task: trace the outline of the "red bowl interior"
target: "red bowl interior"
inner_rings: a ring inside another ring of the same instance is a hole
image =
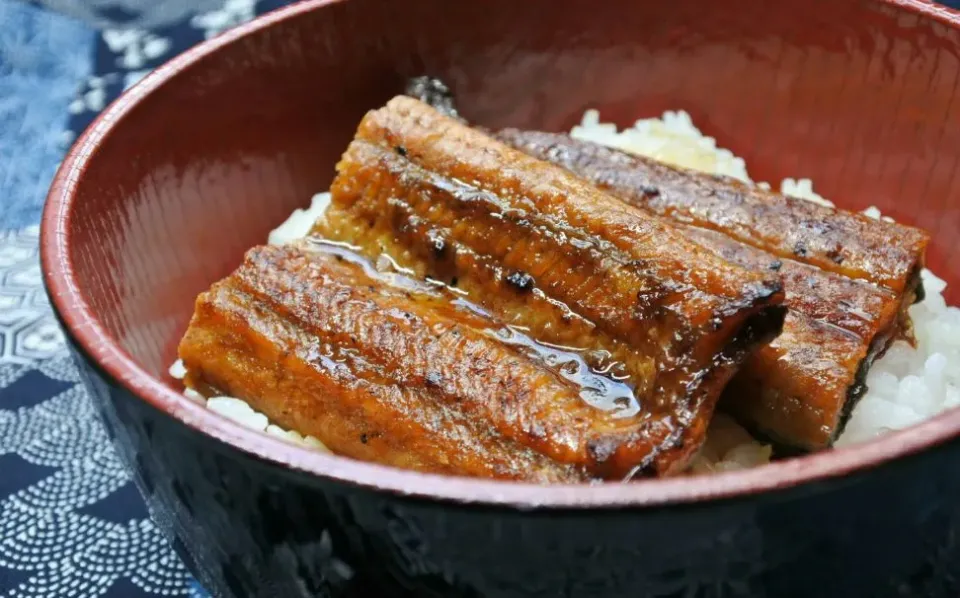
[[[960,105],[954,106],[960,81],[960,20],[955,13],[918,0],[883,1],[851,0],[608,2],[594,9],[577,0],[461,2],[434,0],[397,3],[353,0],[305,2],[272,14],[191,51],[156,71],[108,109],[76,144],[56,178],[44,216],[42,251],[52,301],[81,347],[107,371],[140,396],[195,427],[266,458],[325,475],[394,490],[461,499],[547,504],[643,503],[693,499],[762,490],[867,467],[957,436],[960,413],[948,413],[921,426],[862,446],[721,476],[594,487],[542,487],[421,475],[304,451],[246,430],[181,398],[166,373],[198,293],[235,267],[246,249],[265,240],[266,233],[331,182],[334,165],[363,113],[399,92],[406,77],[430,72],[450,83],[467,118],[482,125],[567,130],[591,106],[620,125],[670,109],[686,109],[700,128],[745,159],[754,179],[777,181],[787,176],[812,178],[818,191],[842,207],[857,210],[873,205],[898,220],[926,228],[935,236],[927,262],[951,284],[947,299],[960,302],[960,262],[953,259],[960,226]]]

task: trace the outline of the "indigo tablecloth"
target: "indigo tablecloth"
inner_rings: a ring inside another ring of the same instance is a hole
[[[64,151],[105,105],[160,63],[196,43],[284,3],[280,0],[45,0],[41,3],[0,0],[0,597],[62,598],[142,598],[158,596],[205,596],[154,527],[133,484],[112,451],[77,377],[42,288],[37,250],[39,214],[47,188]]]

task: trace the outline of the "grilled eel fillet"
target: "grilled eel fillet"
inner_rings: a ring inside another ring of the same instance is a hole
[[[757,273],[732,264],[684,238],[670,225],[597,190],[565,170],[518,152],[414,99],[402,96],[367,114],[337,168],[330,206],[313,233],[352,244],[370,258],[384,254],[416,275],[446,282],[509,324],[522,327],[540,342],[577,348],[591,368],[630,381],[640,410],[629,416],[630,434],[588,444],[595,473],[608,479],[634,473],[661,475],[681,471],[701,444],[718,394],[750,351],[778,334],[784,317],[782,284],[774,273]]]
[[[782,335],[752,356],[730,385],[721,403],[752,428],[785,445],[806,450],[822,449],[835,441],[855,403],[865,390],[864,379],[871,364],[897,336],[912,337],[907,307],[923,295],[919,277],[929,236],[921,230],[825,207],[759,189],[728,178],[696,173],[560,134],[505,129],[496,135],[500,140],[535,157],[560,165],[630,204],[682,224],[687,236],[741,266],[778,271],[783,276],[789,310]]]
[[[630,428],[628,422],[587,406],[580,398],[581,387],[517,348],[504,343],[494,334],[503,324],[451,301],[448,294],[411,281],[381,276],[357,256],[319,244],[303,243],[297,246],[253,248],[237,271],[198,297],[194,316],[178,351],[188,371],[187,385],[207,394],[214,392],[240,397],[280,425],[319,437],[334,453],[421,471],[549,482],[585,480],[591,475],[590,442],[622,436]]]

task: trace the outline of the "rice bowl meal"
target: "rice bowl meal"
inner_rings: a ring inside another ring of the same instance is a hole
[[[874,207],[859,215],[838,210],[805,179],[786,178],[776,187],[751,179],[744,161],[698,130],[685,111],[669,112],[620,131],[590,109],[568,135],[512,130],[489,132],[463,123],[448,97],[414,87],[404,95],[366,116],[341,162],[331,191],[319,194],[269,235],[269,245],[251,250],[238,270],[201,296],[170,375],[186,382],[185,396],[258,431],[321,450],[421,471],[542,482],[587,482],[743,469],[785,456],[862,442],[960,405],[960,309],[944,303],[945,282],[923,267],[927,233],[886,219]]]
[[[309,0],[277,10],[183,54],[133,87],[78,139],[55,178],[41,224],[41,273],[93,404],[157,525],[202,588],[222,597],[357,596],[492,598],[684,596],[953,597],[960,595],[960,423],[957,330],[960,301],[957,59],[960,54],[960,13],[919,0],[806,3],[619,2],[594,11],[585,3],[391,3]]]

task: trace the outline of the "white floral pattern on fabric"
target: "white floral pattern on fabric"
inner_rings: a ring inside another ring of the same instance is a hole
[[[39,4],[53,10],[67,14],[97,28],[102,28],[122,26],[144,28],[153,28],[166,26],[184,19],[196,13],[214,9],[222,4],[224,0],[34,0]]]
[[[65,16],[50,14],[17,0],[0,0],[0,229],[19,228],[37,221],[42,202],[64,148],[64,111],[74,96],[76,81],[91,74],[90,54],[94,48],[94,34]],[[0,297],[0,317],[7,309],[4,298]]]
[[[198,14],[192,18],[190,22],[192,26],[204,30],[205,38],[209,39],[235,26],[250,20],[255,16],[257,0],[226,0],[219,9],[204,13]]]
[[[123,579],[151,596],[199,596],[188,573],[145,514],[116,522],[97,515],[96,505],[131,484],[129,476],[117,458],[83,388],[42,289],[38,256],[38,230],[35,226],[19,231],[0,232],[0,299],[5,308],[0,314],[0,396],[6,399],[0,403],[0,461],[34,468],[42,479],[0,497],[0,578],[14,575],[23,580],[8,590],[7,597],[55,598],[70,596],[92,598],[110,595],[117,582]],[[40,389],[57,389],[48,396],[24,396]],[[17,385],[30,381],[30,393],[22,392]]]
[[[141,29],[133,28],[126,28],[122,29],[107,29],[102,32],[103,39],[111,51],[118,54],[117,66],[127,69],[142,69],[148,61],[162,57],[170,50],[171,44],[169,39]]]
[[[207,597],[151,523],[141,500],[118,462],[81,386],[43,292],[37,260],[37,228],[0,233],[0,596],[122,598],[168,596]],[[6,169],[0,159],[0,188],[19,210],[13,211],[0,200],[0,219],[7,227],[20,227],[38,220],[39,206],[61,153],[120,94],[180,51],[290,0],[31,0],[35,3],[79,18],[101,30],[84,32],[86,44],[80,47],[70,26],[83,30],[75,21],[10,0],[0,0],[0,141],[9,140],[27,152]],[[54,111],[35,109],[47,95],[58,102]],[[25,76],[33,72],[39,55],[46,78]],[[58,128],[64,110],[69,117],[68,131]],[[22,17],[23,12],[44,14],[33,21]],[[42,164],[44,177],[34,175]]]

